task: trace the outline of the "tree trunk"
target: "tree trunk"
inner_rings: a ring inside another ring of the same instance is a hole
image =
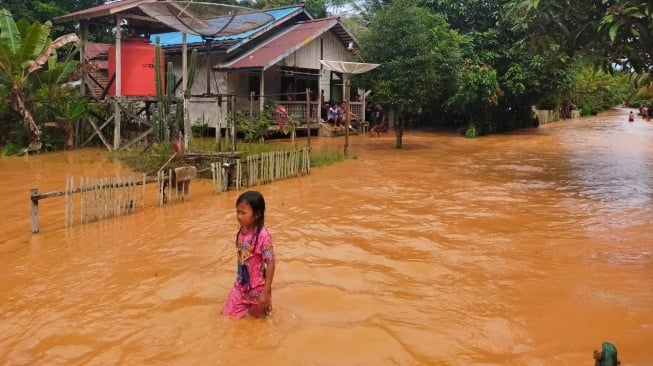
[[[402,146],[402,142],[404,127],[404,122],[403,117],[401,111],[402,110],[398,108],[396,111],[395,125],[396,143],[396,148],[401,150]]]
[[[17,88],[13,88],[10,97],[11,102],[10,105],[12,109],[20,114],[24,121],[28,123],[30,130],[33,134],[36,140],[38,140],[41,134],[41,131],[38,126],[37,126],[31,113],[27,108],[25,104],[25,96],[23,91]]]

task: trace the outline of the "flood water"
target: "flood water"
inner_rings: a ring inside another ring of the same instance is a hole
[[[64,229],[64,198],[46,199],[40,205],[41,234],[30,235],[29,188],[45,192],[64,189],[66,175],[93,177],[119,176],[128,172],[99,149],[0,159],[2,224],[0,228],[0,365],[589,365],[593,365],[592,351],[608,340],[616,345],[624,365],[652,365],[653,329],[653,122],[627,122],[627,110],[615,110],[595,117],[559,122],[502,135],[471,139],[444,133],[406,132],[403,150],[395,149],[392,131],[379,138],[352,136],[350,148],[356,159],[312,170],[311,175],[257,187],[267,199],[266,223],[273,235],[277,260],[273,292],[274,312],[272,318],[233,320],[219,315],[236,273],[234,241],[237,228],[234,203],[239,191],[213,195],[208,181],[193,182],[190,202],[154,208],[154,193],[149,193],[147,208],[132,215]],[[314,150],[328,144],[342,148],[342,138],[312,138]]]

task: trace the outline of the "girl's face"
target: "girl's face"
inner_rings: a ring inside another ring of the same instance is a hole
[[[248,231],[252,230],[255,226],[255,220],[256,218],[252,209],[250,205],[246,202],[242,202],[237,205],[237,219],[243,231]]]

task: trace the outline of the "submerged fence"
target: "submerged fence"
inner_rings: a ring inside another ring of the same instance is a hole
[[[39,200],[60,196],[64,196],[64,227],[72,227],[78,218],[78,222],[82,224],[134,213],[139,207],[142,211],[145,207],[145,188],[147,183],[157,183],[156,206],[162,206],[168,203],[190,200],[190,182],[197,177],[198,170],[193,166],[169,169],[167,175],[161,169],[156,177],[148,178],[144,173],[141,178],[136,175],[104,178],[80,178],[77,187],[73,176],[66,176],[66,186],[64,190],[44,193],[39,193],[37,188],[30,190],[31,221],[32,233],[38,233],[40,229],[39,216]],[[231,186],[239,190],[244,186],[250,187],[293,177],[310,174],[310,149],[306,147],[301,149],[269,152],[241,157],[224,158],[217,162],[211,163],[211,168],[214,193],[226,192]],[[75,194],[79,199],[75,200]]]
[[[146,178],[144,174],[140,182],[141,184],[140,197],[137,197],[137,183],[136,176],[131,176],[104,178],[81,178],[79,187],[75,190],[73,176],[67,176],[65,195],[65,227],[71,227],[74,223],[74,204],[73,193],[79,193],[79,221],[83,224],[113,217],[126,215],[134,212],[140,200],[140,208],[144,209],[145,187]]]
[[[32,233],[38,233],[40,229],[39,214],[39,200],[60,196],[64,196],[64,227],[72,227],[75,221],[75,204],[74,195],[79,194],[79,223],[86,223],[104,219],[133,213],[140,203],[140,208],[144,208],[146,177],[143,173],[142,179],[137,179],[136,175],[119,177],[103,178],[90,178],[82,177],[79,181],[79,186],[75,187],[74,178],[70,175],[66,177],[66,188],[62,191],[57,191],[45,193],[39,193],[37,188],[30,190],[31,223]],[[137,189],[138,185],[143,187],[139,198]]]
[[[213,187],[214,192],[218,194],[228,190],[229,186],[233,186],[238,190],[243,186],[249,187],[298,176],[310,174],[310,149],[307,147],[301,149],[269,152],[253,155],[249,155],[241,159],[226,159],[211,164]]]

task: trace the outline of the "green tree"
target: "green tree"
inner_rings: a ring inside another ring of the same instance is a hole
[[[70,53],[63,62],[59,62],[56,53],[47,61],[47,69],[43,70],[36,75],[34,105],[35,116],[46,122],[45,126],[56,127],[58,131],[62,132],[64,137],[62,145],[56,148],[72,148],[74,144],[75,131],[82,118],[87,113],[88,99],[80,97],[79,87],[64,85],[80,63],[73,57],[78,53],[76,48],[75,52]],[[48,139],[55,140],[45,133],[42,137],[47,146]]]
[[[580,65],[576,69],[573,89],[571,91],[571,97],[574,103],[581,111],[583,115],[587,115],[593,110],[605,110],[628,100],[630,96],[634,91],[629,82],[629,77],[628,73],[622,71],[611,74],[605,72],[590,65]]]
[[[606,57],[603,61],[606,68],[617,65],[624,69],[640,72],[649,72],[653,66],[651,55],[653,51],[653,2],[644,0],[620,0],[604,1],[606,8],[600,21],[598,38],[606,41],[601,43],[605,52]]]
[[[552,44],[558,45],[559,49],[569,57],[577,55],[580,51],[584,51],[584,56],[602,56],[602,48],[595,48],[603,42],[597,32],[603,15],[608,9],[607,0],[551,0],[547,1],[533,0],[518,0],[508,2],[505,6],[505,11],[514,29],[522,31],[520,43],[529,43],[533,50],[546,49]]]
[[[29,128],[35,141],[39,141],[41,130],[35,121],[29,107],[27,95],[28,87],[34,74],[53,56],[57,49],[69,43],[76,43],[80,42],[75,34],[70,34],[57,38],[54,42],[49,39],[51,27],[51,22],[40,23],[36,22],[30,24],[26,21],[22,20],[16,23],[8,9],[0,9],[0,86],[0,92],[5,92],[5,97],[10,107],[20,115]]]
[[[459,50],[461,39],[457,32],[451,30],[442,16],[416,6],[409,0],[400,0],[376,14],[368,32],[364,33],[361,40],[361,52],[365,61],[383,65],[362,77],[374,90],[373,98],[384,106],[392,108],[396,113],[396,147],[401,149],[403,132],[407,118],[418,115],[430,104],[441,104],[450,88],[454,87],[458,71],[463,65]]]
[[[527,74],[530,79],[524,101],[546,109],[556,109],[560,106],[568,107],[571,103],[570,94],[573,88],[575,66],[584,59],[600,58],[600,54],[592,46],[599,20],[594,16],[601,6],[601,0],[571,0],[542,2],[538,0],[518,0],[504,3],[504,24],[513,35],[513,42],[509,49],[507,61],[509,65],[510,75],[502,75],[501,82],[506,84],[506,93],[509,98],[513,97],[512,90],[507,85],[516,85],[524,80],[523,76]],[[521,68],[513,68],[517,63]],[[520,75],[518,69],[526,73]]]
[[[496,70],[487,65],[471,64],[468,59],[457,93],[450,99],[449,103],[459,114],[467,117],[468,127],[466,134],[469,137],[474,137],[480,134],[486,133],[497,132],[491,120],[491,110],[498,105],[499,97],[503,95],[498,83]]]
[[[3,0],[2,6],[10,12],[14,17],[14,19],[24,19],[29,22],[39,22],[43,23],[49,20],[68,13],[89,8],[97,5],[97,0],[52,0],[48,1],[34,0]],[[53,38],[66,34],[71,33],[75,31],[75,25],[72,23],[53,24],[51,34]]]

